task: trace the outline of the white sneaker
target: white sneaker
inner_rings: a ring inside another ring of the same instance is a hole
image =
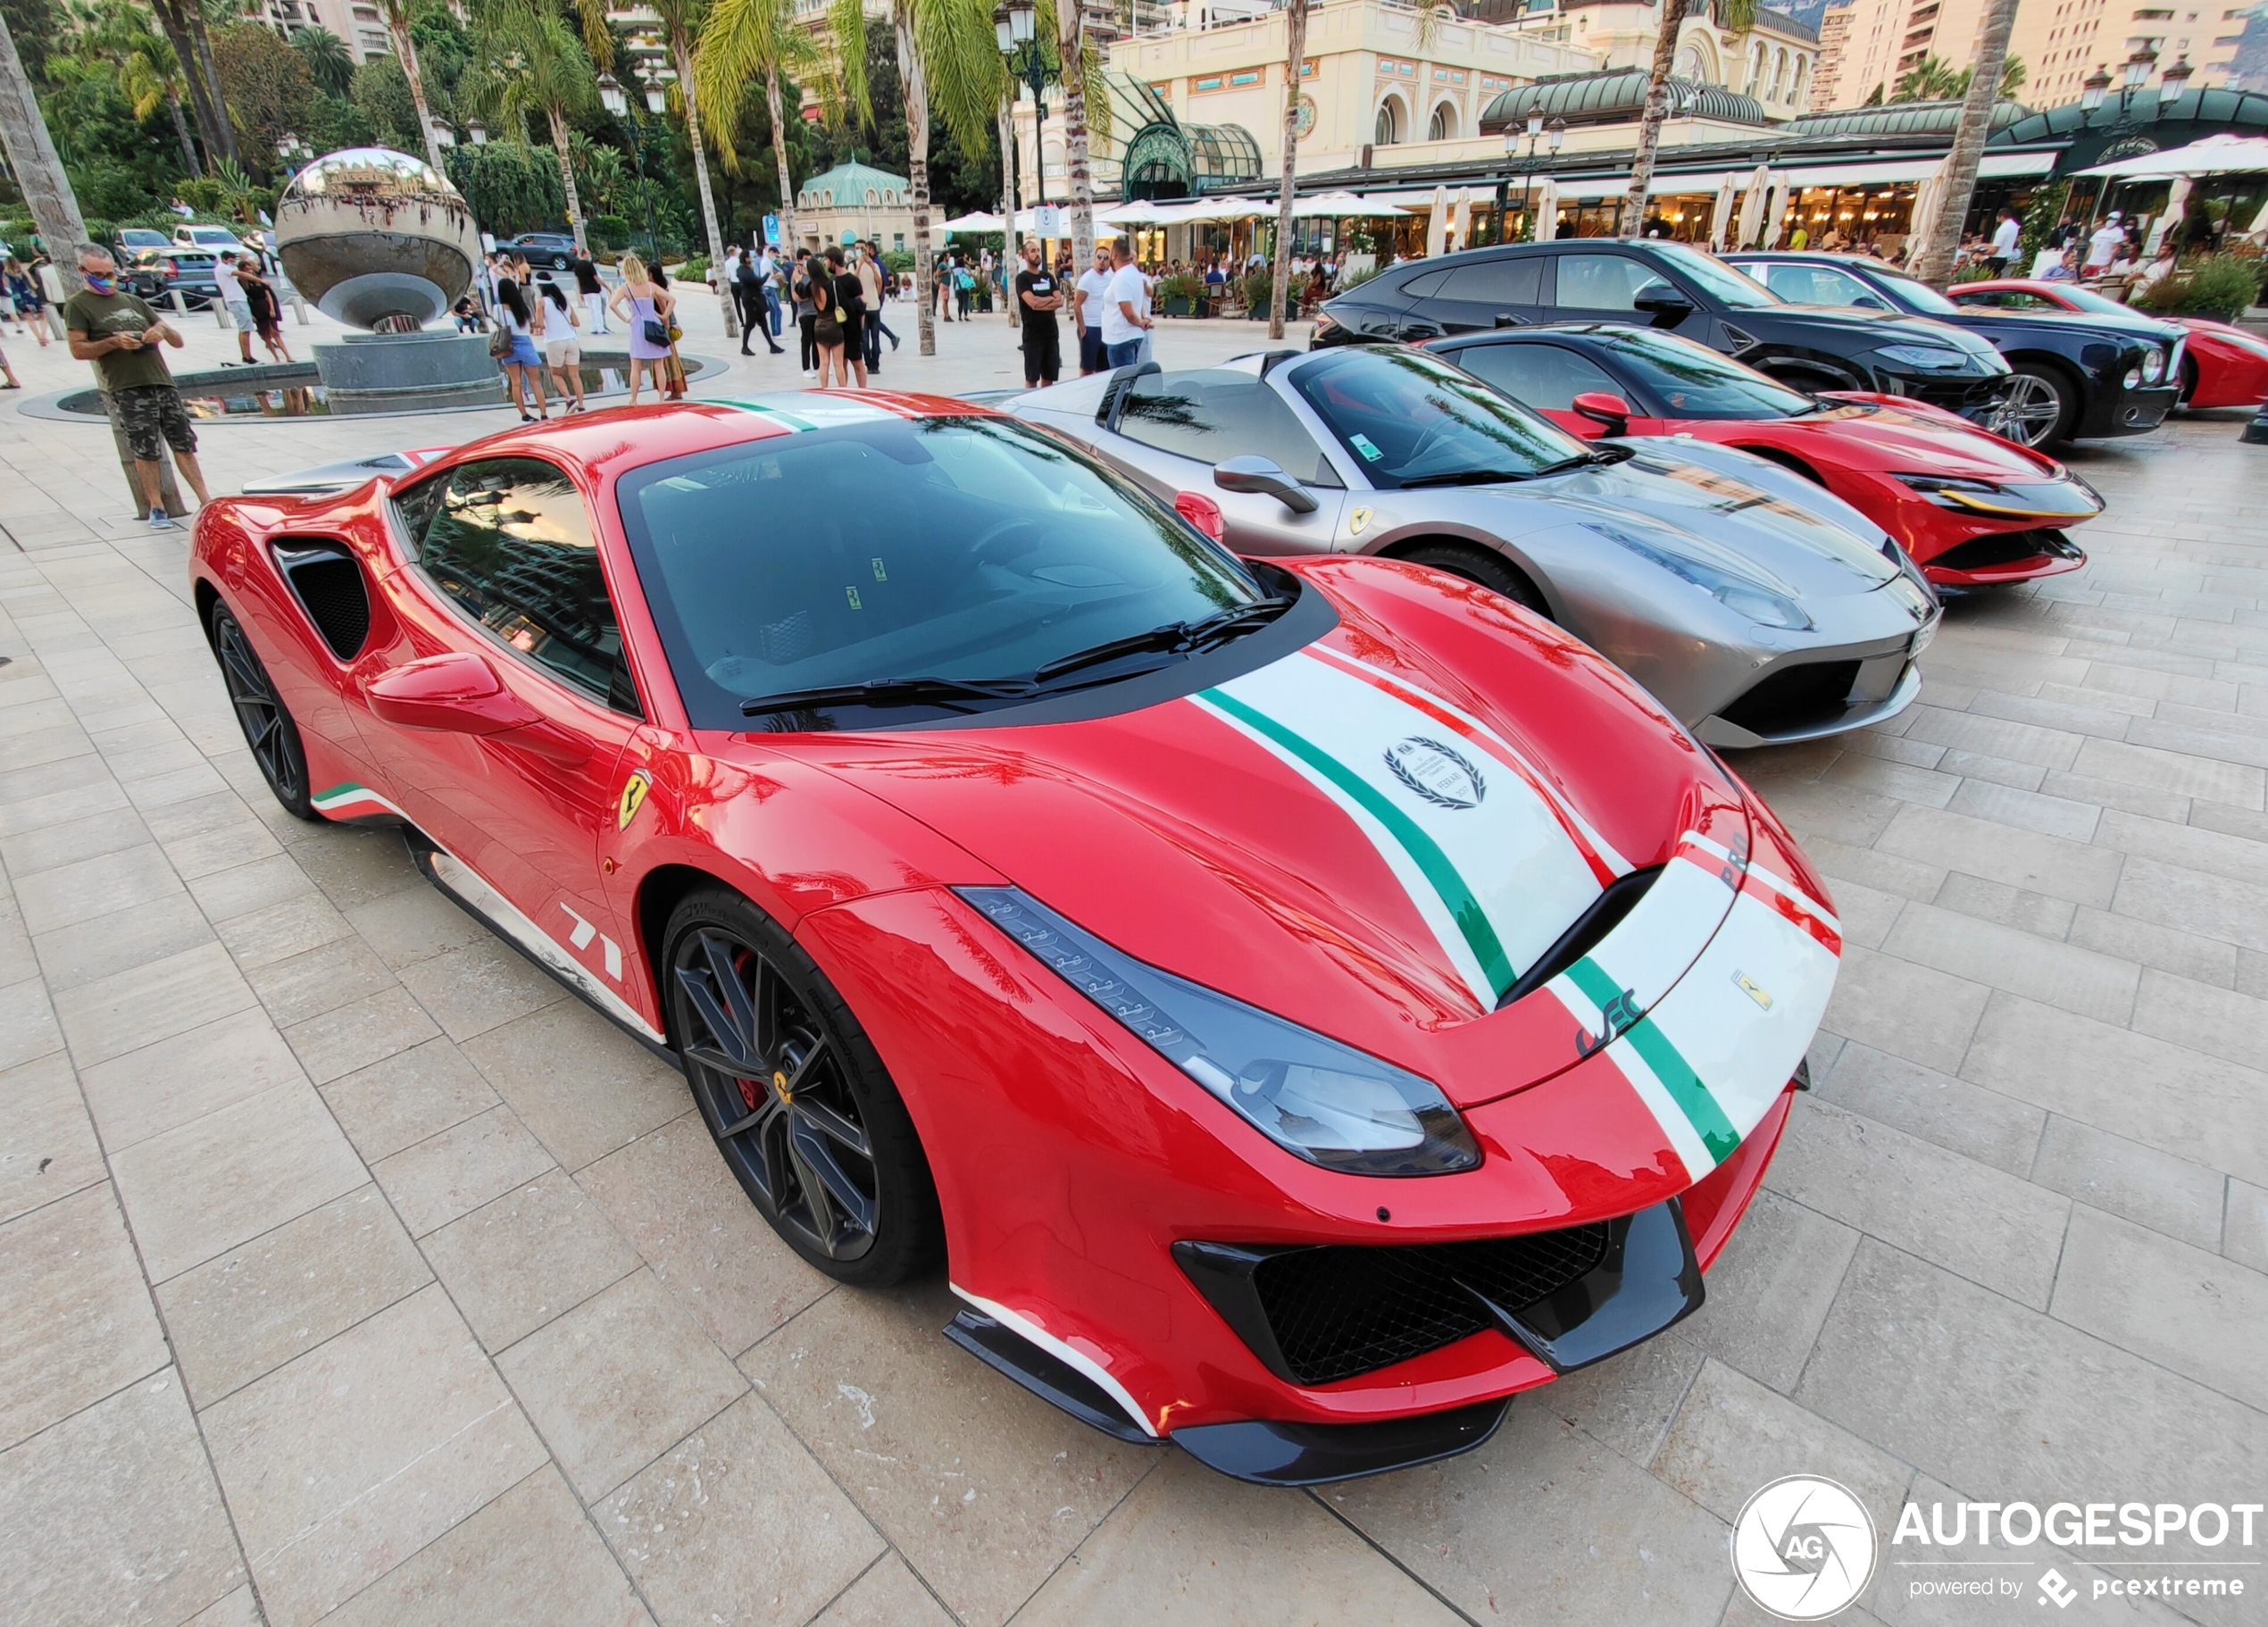
[[[176,529],[175,522],[166,512],[161,508],[151,510],[149,516],[149,526],[154,530],[162,530]]]
[[[813,379],[819,376],[816,370],[805,369],[801,375],[806,379]]]

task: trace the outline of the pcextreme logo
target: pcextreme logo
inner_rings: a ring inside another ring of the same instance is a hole
[[[1740,1587],[1761,1609],[1782,1621],[1823,1621],[1859,1598],[1872,1577],[1877,1557],[1877,1533],[1866,1508],[1850,1490],[1830,1479],[1795,1474],[1773,1481],[1753,1495],[1739,1513],[1732,1532],[1732,1564]]]

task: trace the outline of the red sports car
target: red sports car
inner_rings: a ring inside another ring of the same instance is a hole
[[[2221,321],[2147,313],[2187,329],[2189,337],[2182,347],[2180,405],[2185,408],[2255,407],[2268,401],[2268,339]],[[2134,308],[2072,284],[2022,280],[2000,280],[1957,285],[1946,291],[1956,304],[2014,310],[2056,309],[2096,314],[2136,315]]]
[[[1487,589],[1415,565],[1363,558],[1240,562],[1161,503],[1040,430],[951,400],[820,393],[602,413],[494,437],[340,490],[222,499],[198,516],[190,563],[196,601],[253,753],[279,801],[300,818],[398,822],[433,882],[685,1073],[726,1161],[766,1219],[807,1261],[846,1283],[887,1284],[944,1259],[965,1309],[945,1331],[971,1352],[1087,1421],[1136,1442],[1171,1439],[1227,1473],[1295,1484],[1431,1460],[1485,1440],[1513,1394],[1643,1339],[1687,1314],[1766,1168],[1837,970],[1839,934],[1823,888],[1784,829],[1727,770],[1605,660]]]
[[[2060,463],[1991,434],[1947,412],[1903,397],[1855,393],[1805,395],[1694,341],[1661,331],[1604,323],[1556,325],[1454,335],[1427,346],[1580,435],[1684,436],[1740,448],[1778,462],[1825,487],[1895,538],[1934,586],[1955,590],[2016,582],[2077,570],[2087,559],[2064,530],[2103,512],[2100,496]]]

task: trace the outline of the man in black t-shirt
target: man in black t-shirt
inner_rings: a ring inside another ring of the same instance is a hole
[[[596,264],[587,252],[578,249],[571,254],[569,268],[576,280],[578,295],[584,307],[588,324],[587,331],[596,336],[611,332],[606,321],[607,296]]]
[[[1040,243],[1028,239],[1021,251],[1025,268],[1015,276],[1013,287],[1019,307],[1021,338],[1028,389],[1055,385],[1061,370],[1059,332],[1055,313],[1063,307],[1062,284],[1056,271],[1044,267]]]

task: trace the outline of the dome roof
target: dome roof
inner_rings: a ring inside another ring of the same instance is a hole
[[[1791,134],[1838,137],[1953,136],[1964,104],[1956,99],[1901,103],[1798,115],[1783,128]],[[2022,104],[2004,100],[1994,106],[1990,129],[1997,132],[2031,115],[2031,111]]]
[[[907,204],[907,179],[855,162],[841,164],[805,179],[797,189],[797,204],[800,208],[855,208],[869,206],[896,207]]]
[[[1547,118],[1563,117],[1571,124],[1613,123],[1635,120],[1641,114],[1649,75],[1642,69],[1622,69],[1548,78],[1500,93],[1483,109],[1480,128],[1488,134],[1523,123],[1531,112]],[[1763,126],[1767,121],[1757,99],[1715,85],[1674,77],[1669,79],[1670,118],[1694,117]]]

